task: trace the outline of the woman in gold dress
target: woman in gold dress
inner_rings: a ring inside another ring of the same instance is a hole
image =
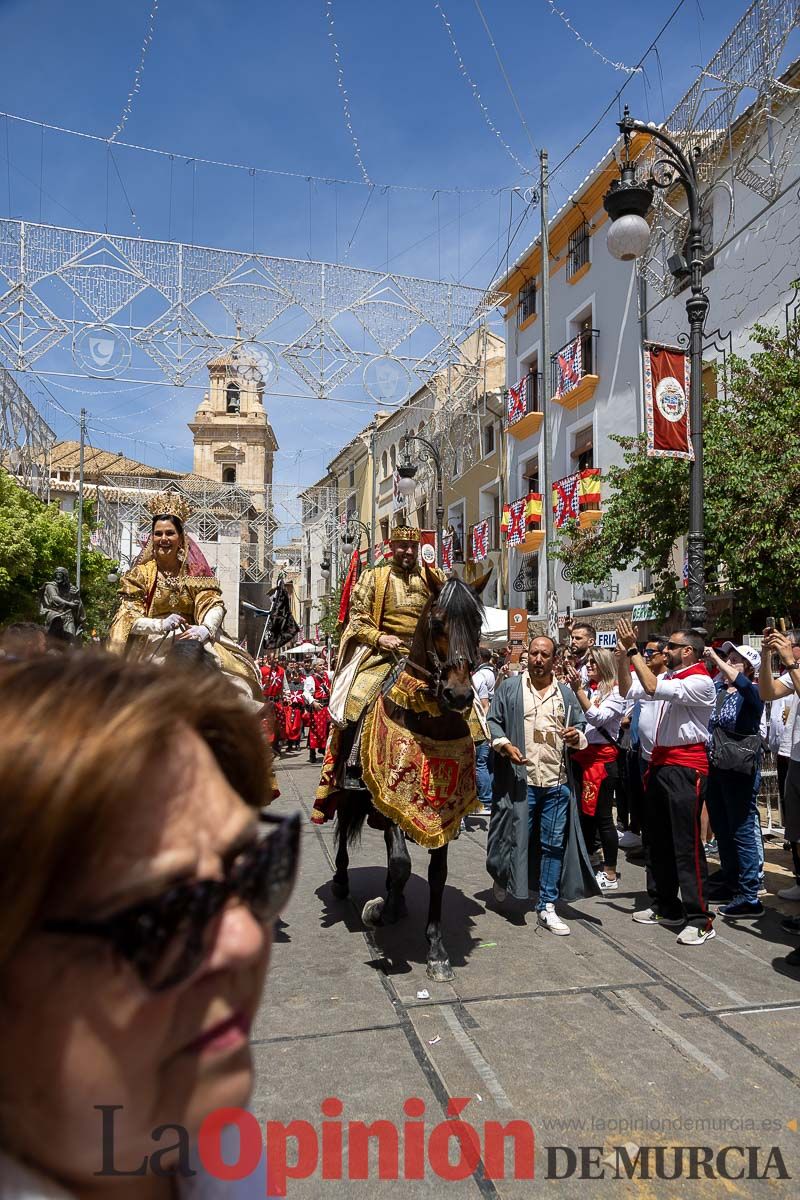
[[[139,658],[164,660],[177,642],[192,640],[200,644],[248,701],[259,708],[264,704],[259,673],[253,660],[222,628],[225,612],[220,585],[199,548],[183,527],[189,512],[185,499],[172,493],[162,493],[148,506],[153,514],[151,537],[133,567],[122,578],[119,589],[120,602],[111,626],[108,645],[111,651]]]

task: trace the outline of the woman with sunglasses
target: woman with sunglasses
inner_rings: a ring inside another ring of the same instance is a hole
[[[93,1196],[175,1200],[189,1185],[198,1199],[214,1181],[202,1172],[188,1179],[186,1149],[211,1111],[246,1105],[254,1079],[248,1033],[257,1013],[269,962],[274,920],[288,898],[296,871],[299,819],[270,817],[266,830],[260,812],[271,796],[270,763],[257,716],[249,714],[221,673],[162,669],[105,655],[79,655],[0,665],[0,792],[4,799],[0,846],[0,1197],[84,1200]]]
[[[589,649],[585,665],[588,673],[588,687],[584,687],[580,673],[571,663],[568,668],[568,680],[586,716],[586,748],[572,755],[582,774],[581,793],[581,825],[585,843],[590,855],[599,836],[604,862],[596,877],[601,891],[619,890],[617,867],[619,838],[613,816],[614,785],[617,778],[618,741],[625,703],[617,684],[617,669],[614,654],[609,650],[592,645]]]

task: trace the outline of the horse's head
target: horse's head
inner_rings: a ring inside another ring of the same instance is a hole
[[[432,677],[434,693],[442,708],[460,711],[468,709],[473,700],[471,676],[478,664],[480,636],[484,612],[484,607],[480,597],[491,575],[491,569],[471,586],[454,575],[444,582],[426,570],[427,581],[432,595],[425,634],[425,649]]]

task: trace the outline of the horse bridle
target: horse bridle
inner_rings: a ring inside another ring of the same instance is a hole
[[[407,664],[413,671],[418,672],[430,681],[428,689],[437,701],[440,697],[444,678],[449,670],[459,668],[462,663],[466,663],[470,677],[477,668],[477,658],[468,658],[464,655],[459,655],[442,661],[436,649],[435,641],[428,626],[426,633],[425,646],[426,658],[432,662],[433,666],[432,671],[418,663]]]

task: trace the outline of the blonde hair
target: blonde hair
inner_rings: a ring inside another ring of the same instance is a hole
[[[598,690],[601,696],[605,697],[613,691],[617,680],[616,662],[613,652],[607,649],[592,645],[589,649],[587,657],[591,657],[596,665],[598,680]]]
[[[189,728],[205,741],[229,783],[248,804],[260,808],[273,798],[270,756],[258,717],[248,712],[225,679],[217,674],[139,664],[96,651],[60,657],[43,657],[0,667],[0,792],[3,802],[0,830],[0,969],[21,941],[38,924],[55,894],[66,894],[112,835],[120,813],[133,806],[164,763],[164,748],[179,744]]]

